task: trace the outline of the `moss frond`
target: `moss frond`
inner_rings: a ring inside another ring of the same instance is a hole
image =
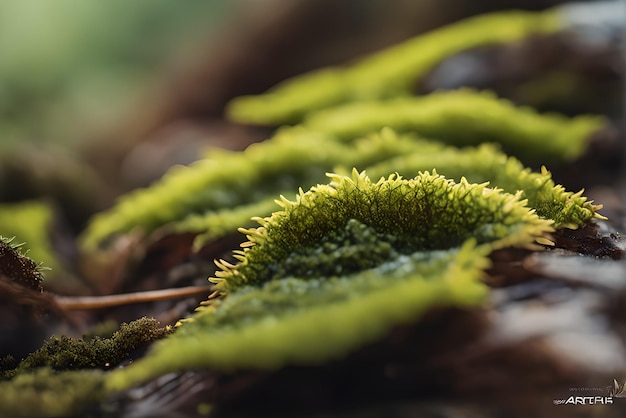
[[[283,82],[262,95],[240,97],[233,100],[227,109],[228,117],[237,122],[267,125],[276,125],[298,122],[310,112],[350,101],[379,99],[407,95],[426,73],[446,58],[467,49],[485,45],[510,42],[524,38],[532,34],[557,32],[561,26],[556,9],[542,12],[509,11],[487,14],[469,18],[422,35],[363,59],[352,66],[323,69],[302,75]]]
[[[303,124],[312,130],[326,133],[345,140],[350,140],[385,127],[390,127],[399,132],[413,132],[425,137],[439,140],[456,146],[477,145],[486,142],[500,143],[506,152],[528,162],[570,161],[583,154],[589,137],[605,125],[606,121],[604,117],[583,115],[571,118],[555,114],[541,114],[530,108],[517,106],[505,99],[500,99],[490,92],[477,92],[470,89],[436,92],[426,96],[380,101],[357,102],[312,113]]]
[[[235,231],[237,226],[252,227],[251,216],[267,216],[276,208],[274,200],[282,194],[288,196],[299,187],[307,188],[324,181],[324,173],[331,171],[345,172],[353,167],[366,171],[374,178],[384,177],[395,171],[412,178],[420,171],[437,169],[446,176],[458,180],[463,176],[474,182],[490,181],[492,186],[502,188],[511,193],[524,189],[531,206],[537,209],[542,216],[555,220],[558,225],[574,224],[581,225],[594,217],[596,209],[582,197],[570,197],[571,193],[558,189],[548,177],[529,172],[516,159],[509,159],[492,146],[459,149],[410,134],[396,134],[392,129],[385,129],[349,143],[335,140],[331,135],[314,132],[304,128],[282,129],[275,137],[263,143],[253,145],[242,153],[223,153],[185,168],[178,167],[153,186],[124,196],[114,208],[97,216],[82,237],[84,248],[93,249],[115,234],[136,230],[150,233],[158,229],[198,233],[197,246]],[[539,186],[536,181],[545,181]]]
[[[236,254],[240,261],[236,266],[222,261],[215,262],[222,271],[213,279],[228,296],[201,307],[193,317],[181,325],[173,336],[157,344],[148,356],[126,369],[114,372],[107,381],[107,388],[119,390],[164,373],[190,368],[209,367],[229,370],[251,368],[271,369],[290,364],[314,364],[339,357],[385,335],[394,326],[418,321],[423,313],[434,306],[474,306],[484,300],[487,289],[479,280],[489,263],[487,256],[493,249],[505,246],[528,246],[551,231],[551,221],[541,219],[520,200],[521,193],[514,195],[463,179],[456,183],[437,174],[425,172],[410,180],[394,175],[372,182],[365,174],[354,171],[350,177],[330,173],[331,182],[297,194],[295,200],[280,199],[283,209],[259,220],[260,227],[241,230],[249,241]]]
[[[389,253],[377,254],[379,240],[388,243],[385,251],[399,251],[403,254],[458,247],[471,236],[481,244],[489,242],[492,247],[532,243],[533,238],[551,230],[552,221],[540,219],[535,213],[531,213],[520,198],[522,194],[512,195],[490,188],[485,184],[471,184],[463,177],[458,184],[438,174],[425,172],[412,179],[405,180],[395,174],[372,183],[366,175],[355,170],[351,177],[330,174],[331,184],[314,186],[309,192],[300,194],[282,210],[262,220],[262,227],[243,230],[249,241],[256,245],[244,248],[246,262],[226,271],[227,275],[215,280],[226,290],[243,285],[259,283],[291,275],[298,277],[320,274],[320,266],[310,263],[321,263],[324,254],[330,254],[348,240],[359,244],[352,251],[362,252],[358,258],[364,263],[375,263],[378,258],[386,259]],[[327,274],[331,274],[338,263],[332,256],[328,258]],[[378,243],[375,249],[366,244],[368,240]],[[364,225],[365,231],[352,224]],[[316,246],[321,240],[324,248]]]
[[[528,206],[536,210],[541,217],[553,220],[555,228],[575,228],[583,226],[595,218],[603,218],[597,212],[602,206],[594,205],[580,192],[574,193],[566,190],[563,186],[555,184],[549,171],[544,167],[539,174],[525,167],[517,158],[507,156],[491,144],[484,144],[477,147],[467,147],[460,149],[453,147],[447,147],[438,151],[436,155],[424,154],[416,152],[398,156],[368,167],[367,172],[373,178],[378,178],[395,171],[404,176],[412,176],[416,173],[436,167],[438,173],[457,181],[464,177],[469,181],[475,183],[489,182],[491,186],[501,188],[506,192],[514,194],[521,190],[523,200],[528,199]]]
[[[333,161],[331,148],[313,146],[326,138],[320,134],[307,132],[299,137],[300,141],[293,141],[289,146],[283,147],[288,141],[281,140],[252,145],[243,152],[213,151],[211,156],[186,167],[179,166],[172,169],[157,183],[148,188],[135,191],[122,197],[115,207],[94,217],[81,238],[84,248],[93,249],[115,233],[126,232],[137,228],[147,233],[175,221],[181,221],[187,217],[255,203],[264,198],[274,197],[277,191],[293,190],[313,177],[317,181],[323,179],[323,172],[318,174],[320,165],[325,168],[329,161]]]

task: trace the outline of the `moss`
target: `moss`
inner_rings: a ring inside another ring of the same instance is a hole
[[[364,173],[359,175],[354,171],[352,177],[332,175],[332,184],[314,186],[309,193],[300,192],[294,203],[284,198],[277,202],[284,208],[268,217],[256,220],[263,226],[259,228],[244,230],[250,241],[243,244],[244,251],[237,256],[243,261],[235,268],[225,268],[217,280],[219,289],[232,289],[241,284],[254,284],[293,274],[288,265],[307,270],[318,276],[317,266],[302,266],[302,257],[311,254],[322,255],[339,251],[339,247],[352,250],[347,260],[360,260],[359,247],[363,250],[361,256],[374,258],[376,251],[388,251],[382,259],[389,259],[389,251],[396,251],[400,254],[410,254],[416,251],[429,251],[458,247],[469,238],[475,238],[480,245],[489,242],[492,247],[514,244],[529,241],[531,236],[538,236],[551,229],[552,221],[542,220],[533,212],[531,217],[525,203],[517,201],[521,193],[516,196],[487,188],[485,184],[470,184],[464,178],[457,184],[442,176],[425,172],[409,181],[393,175],[373,183]],[[321,263],[324,257],[309,257],[313,263]],[[525,224],[531,224],[537,228],[524,229]],[[359,262],[372,263],[373,258]],[[297,256],[297,260],[291,260],[292,254]],[[322,240],[323,246],[315,245]],[[333,265],[338,260],[329,260]],[[358,265],[359,270],[366,266]]]
[[[59,271],[61,266],[50,239],[49,234],[52,226],[53,218],[53,212],[51,207],[47,203],[38,201],[26,201],[18,203],[0,205],[0,235],[7,237],[15,237],[15,242],[21,243],[26,241],[28,248],[28,256],[55,272]]]
[[[603,206],[595,205],[582,195],[582,191],[575,193],[568,191],[561,185],[556,185],[547,169],[543,168],[540,173],[525,168],[521,162],[498,151],[493,145],[485,144],[476,147],[466,147],[462,149],[447,147],[438,151],[436,155],[424,154],[417,152],[398,156],[368,167],[367,172],[373,178],[378,178],[394,171],[404,176],[412,176],[417,172],[424,171],[434,166],[440,174],[458,181],[464,177],[470,182],[475,183],[489,182],[492,186],[500,188],[509,193],[521,191],[523,199],[527,199],[529,207],[534,208],[542,218],[554,220],[554,228],[577,228],[583,226],[595,218],[604,219],[597,211]]]
[[[351,66],[324,69],[305,74],[283,82],[262,95],[240,97],[233,100],[227,110],[229,117],[236,122],[270,125],[277,125],[298,122],[310,112],[350,101],[369,100],[408,95],[426,73],[447,57],[467,49],[490,44],[512,42],[537,33],[551,33],[562,29],[556,9],[538,13],[518,11],[499,12],[472,17],[422,35],[363,59]]]
[[[82,236],[83,247],[93,249],[117,233],[138,229],[148,233],[166,226],[178,231],[187,230],[195,225],[215,225],[225,233],[230,231],[220,227],[219,221],[226,220],[234,228],[248,221],[250,214],[259,215],[257,203],[266,209],[280,193],[288,194],[300,187],[309,187],[324,180],[324,173],[330,171],[338,164],[353,166],[367,164],[414,149],[420,149],[426,152],[441,149],[441,145],[415,139],[387,142],[382,138],[351,147],[349,152],[345,146],[335,141],[332,137],[305,129],[291,129],[280,132],[271,140],[251,146],[243,152],[214,151],[210,156],[187,167],[177,167],[171,170],[157,183],[149,188],[136,191],[124,196],[114,208],[95,216]],[[229,221],[238,213],[231,213],[238,208],[241,222]]]
[[[90,371],[56,372],[49,368],[44,368],[18,375],[12,381],[0,382],[0,401],[2,416],[13,417],[66,417],[75,415],[79,416],[89,404],[100,401],[105,394],[104,389],[104,373],[100,371]]]
[[[43,280],[42,269],[40,265],[36,263],[29,257],[21,252],[20,248],[23,244],[14,244],[14,237],[8,238],[0,236],[0,275],[5,277],[24,286],[41,291],[42,291],[41,284]]]
[[[0,357],[0,376],[4,376],[4,373],[17,367],[18,363],[14,357],[15,356],[9,355],[5,355],[7,356]]]
[[[374,183],[355,171],[352,177],[331,175],[332,182],[299,194],[295,201],[281,200],[282,209],[265,218],[256,218],[261,227],[242,230],[249,239],[235,255],[240,264],[217,263],[222,269],[214,280],[227,296],[202,308],[171,337],[155,345],[148,355],[128,368],[112,373],[107,380],[107,388],[119,390],[165,373],[199,367],[209,367],[228,370],[252,368],[271,369],[290,364],[315,364],[339,357],[383,336],[394,326],[417,321],[424,312],[435,306],[473,306],[483,302],[487,289],[479,280],[489,263],[487,256],[493,249],[505,246],[532,246],[535,239],[551,231],[551,221],[541,219],[519,199],[520,194],[514,195],[463,180],[457,183],[436,174],[423,173],[409,181],[393,175]]]
[[[105,375],[104,370],[113,368],[129,356],[133,351],[141,348],[158,339],[162,338],[171,332],[170,327],[161,328],[156,320],[149,318],[142,318],[127,324],[123,323],[110,339],[95,337],[76,340],[64,336],[51,338],[45,342],[43,346],[17,364],[15,360],[9,356],[0,360],[1,377],[5,380],[0,382],[0,401],[2,416],[21,417],[53,417],[82,416],[88,406],[102,401],[108,393],[105,389]]]
[[[26,372],[39,368],[48,367],[54,370],[61,371],[84,369],[108,369],[115,366],[128,357],[131,352],[165,336],[170,332],[169,328],[161,328],[156,320],[144,317],[128,324],[123,323],[110,339],[105,339],[98,337],[94,337],[87,339],[73,339],[66,336],[53,336],[45,342],[42,347],[22,360],[15,369],[8,369],[3,372],[3,378],[12,378]]]
[[[150,232],[173,221],[181,221],[190,215],[206,213],[253,203],[272,194],[277,190],[293,190],[312,177],[321,179],[324,170],[330,155],[325,149],[310,149],[316,139],[312,138],[283,150],[279,143],[253,145],[242,153],[219,151],[213,152],[210,157],[199,161],[188,167],[177,167],[169,171],[160,182],[147,189],[141,189],[124,196],[112,210],[96,215],[81,238],[85,248],[93,249],[113,234],[139,228],[144,231]],[[302,158],[306,159],[306,164],[302,164]],[[320,136],[314,133],[315,138]]]
[[[492,93],[463,89],[455,91],[438,92],[422,97],[397,99],[389,101],[359,102],[312,113],[304,123],[308,128],[348,140],[388,126],[399,132],[413,132],[454,145],[476,145],[486,142],[494,142],[502,144],[504,151],[528,162],[549,162],[569,161],[582,155],[590,136],[605,125],[605,119],[597,116],[579,116],[572,118],[554,114],[541,115],[531,108],[519,107],[507,100],[499,99]]]
[[[196,247],[230,233],[238,226],[252,226],[250,216],[265,216],[271,213],[274,199],[281,194],[288,195],[299,187],[307,188],[324,181],[324,173],[341,168],[367,170],[375,179],[397,171],[411,178],[420,171],[436,169],[447,176],[459,180],[463,175],[475,182],[487,181],[512,193],[523,189],[532,204],[543,217],[557,220],[558,225],[581,225],[595,217],[595,208],[581,196],[575,197],[554,184],[548,174],[531,174],[516,160],[505,156],[494,147],[468,148],[461,150],[409,134],[399,135],[388,129],[345,144],[332,136],[302,128],[282,129],[273,139],[252,146],[242,153],[220,152],[189,167],[174,169],[152,187],[134,192],[122,198],[118,205],[94,218],[82,237],[84,248],[93,249],[116,234],[138,229],[148,234],[158,229],[201,234],[196,242]]]

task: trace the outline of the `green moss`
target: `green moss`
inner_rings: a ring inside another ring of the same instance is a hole
[[[347,152],[347,148],[326,135],[304,129],[291,129],[280,132],[271,140],[251,146],[243,152],[214,151],[210,156],[187,167],[177,167],[169,171],[161,181],[149,188],[135,191],[123,197],[115,207],[94,217],[82,237],[84,248],[93,249],[114,234],[138,229],[147,233],[166,226],[179,231],[188,230],[195,225],[215,226],[219,220],[225,220],[235,227],[248,222],[251,213],[258,215],[263,213],[254,211],[258,204],[265,208],[281,193],[287,194],[301,187],[309,187],[325,180],[324,173],[330,171],[338,164],[353,166],[371,163],[412,149],[435,150],[443,146],[431,142],[407,139],[388,143],[382,138],[355,146]],[[237,208],[243,222],[236,223],[229,220],[238,214],[230,212]],[[229,232],[218,225],[216,227],[224,233]]]
[[[0,235],[0,275],[5,277],[24,286],[41,291],[43,290],[41,284],[43,280],[42,267],[21,251],[22,243],[15,243],[15,237],[10,238],[6,238]]]
[[[554,220],[554,228],[577,228],[583,226],[595,218],[604,218],[597,213],[602,205],[594,205],[583,196],[581,191],[574,193],[565,190],[563,186],[555,184],[549,172],[544,168],[538,173],[524,167],[520,161],[513,157],[509,157],[498,151],[496,147],[490,144],[484,144],[477,147],[468,147],[460,149],[453,147],[447,147],[438,151],[436,155],[424,154],[417,152],[398,156],[368,167],[367,172],[373,178],[383,177],[394,171],[404,176],[413,176],[417,172],[429,170],[433,165],[441,175],[459,181],[464,177],[470,182],[475,183],[489,182],[491,186],[500,188],[509,193],[521,191],[523,199],[527,199],[529,207],[534,208],[542,218]]]
[[[161,328],[156,320],[149,318],[142,318],[127,324],[123,323],[118,330],[108,339],[97,337],[86,339],[74,339],[64,336],[53,336],[44,343],[42,347],[22,360],[15,369],[8,369],[3,372],[3,378],[12,378],[21,374],[39,368],[48,367],[54,370],[61,371],[84,369],[108,369],[115,366],[128,357],[132,351],[145,346],[154,341],[163,337],[169,333],[169,328]]]
[[[505,152],[528,162],[550,162],[569,161],[583,154],[589,137],[605,125],[605,119],[597,116],[580,116],[572,118],[554,114],[540,114],[530,108],[518,107],[507,100],[499,99],[491,92],[477,92],[467,89],[454,91],[438,92],[422,97],[397,99],[389,101],[359,102],[312,113],[304,123],[308,128],[347,140],[388,127],[400,132],[414,132],[425,137],[441,140],[452,145],[476,145],[486,142],[501,143]]]
[[[493,185],[514,193],[518,190],[524,190],[533,207],[544,217],[556,220],[558,225],[582,225],[595,216],[595,208],[583,198],[564,191],[560,186],[555,186],[548,174],[531,174],[516,160],[508,158],[494,147],[465,148],[461,150],[409,134],[399,135],[388,129],[348,143],[336,140],[332,135],[311,131],[304,128],[288,128],[280,131],[271,140],[251,146],[243,152],[219,152],[188,167],[174,169],[152,187],[136,191],[122,198],[117,206],[95,217],[82,237],[84,248],[94,249],[112,236],[134,230],[150,233],[158,229],[201,234],[196,241],[196,247],[230,233],[238,226],[252,226],[250,216],[265,216],[271,213],[274,199],[281,194],[288,195],[299,187],[307,188],[324,181],[324,173],[344,167],[344,171],[356,167],[360,170],[366,170],[376,179],[397,171],[410,178],[420,171],[436,169],[447,176],[459,180],[463,176],[475,182],[491,181]]]
[[[261,227],[243,230],[249,239],[235,255],[241,262],[234,266],[222,261],[217,264],[223,269],[214,280],[228,294],[223,300],[211,302],[178,328],[175,334],[154,346],[154,350],[132,366],[110,374],[106,387],[119,390],[168,372],[201,367],[225,369],[275,368],[290,364],[315,364],[339,357],[383,336],[395,325],[416,322],[425,311],[435,306],[473,306],[483,301],[488,289],[478,280],[489,263],[486,257],[492,249],[507,246],[532,246],[535,239],[551,231],[550,221],[541,219],[514,195],[462,180],[459,184],[436,174],[423,173],[408,181],[393,175],[375,183],[355,171],[352,177],[331,175],[332,182],[299,194],[295,201],[281,199],[282,210],[257,220]]]
[[[410,180],[392,176],[373,183],[364,174],[358,175],[355,170],[352,177],[332,175],[333,183],[313,187],[309,193],[300,192],[294,203],[284,198],[278,202],[284,209],[266,218],[259,218],[260,228],[244,230],[250,240],[238,257],[243,261],[235,268],[226,268],[220,275],[218,288],[232,289],[242,284],[255,284],[294,274],[300,278],[302,272],[292,271],[288,265],[319,275],[318,266],[311,266],[301,258],[317,254],[321,257],[309,257],[312,263],[323,263],[323,256],[349,247],[348,259],[368,263],[378,258],[388,259],[392,250],[402,254],[460,247],[469,238],[477,239],[478,244],[489,243],[492,248],[526,242],[548,230],[552,221],[540,219],[535,213],[529,214],[528,208],[513,195],[487,188],[485,184],[470,184],[464,178],[457,184],[442,176],[425,172]],[[330,259],[331,265],[346,265]],[[357,270],[374,266],[357,265]],[[529,223],[538,228],[524,229]],[[358,225],[352,225],[350,220],[356,220]],[[365,224],[365,230],[357,229]]]
[[[238,122],[269,125],[276,125],[298,122],[310,112],[350,101],[379,99],[389,97],[406,96],[419,82],[420,78],[446,58],[467,49],[490,44],[512,42],[537,33],[549,33],[558,31],[561,25],[556,9],[537,13],[518,11],[499,12],[469,18],[417,37],[366,58],[349,67],[329,68],[308,73],[283,82],[262,95],[240,97],[233,100],[228,107],[228,114],[231,119]]]
[[[58,417],[79,416],[89,404],[100,401],[105,394],[104,389],[104,373],[100,371],[92,371],[56,372],[47,367],[18,375],[12,381],[0,382],[0,407],[2,416],[17,418],[22,417]]]
[[[177,167],[170,170],[159,183],[147,189],[141,189],[124,196],[112,210],[97,215],[90,223],[82,238],[85,248],[93,249],[113,234],[139,228],[141,231],[150,232],[173,221],[182,221],[185,217],[254,203],[272,194],[277,190],[293,190],[300,186],[304,180],[311,176],[319,178],[330,156],[326,149],[310,149],[314,139],[284,149],[277,143],[253,145],[242,153],[215,150],[210,157],[199,161],[188,167]],[[301,158],[306,158],[306,164],[302,164]]]
[[[53,212],[50,206],[44,202],[34,201],[28,201],[17,203],[0,205],[0,235],[7,237],[15,237],[15,242],[20,243],[27,242],[28,256],[39,263],[54,271],[60,270],[60,263],[50,241],[49,233],[52,226],[53,216]]]

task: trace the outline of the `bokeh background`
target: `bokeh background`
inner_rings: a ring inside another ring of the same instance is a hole
[[[314,68],[343,63],[434,28],[478,13],[515,8],[538,10],[564,3],[546,0],[519,1],[399,0],[388,1],[366,0],[219,0],[178,2],[164,0],[112,1],[107,2],[60,0],[54,2],[6,0],[0,7],[0,201],[17,201],[45,195],[58,202],[75,231],[80,230],[91,213],[111,206],[116,196],[135,187],[144,186],[158,178],[172,165],[199,159],[204,148],[216,145],[238,150],[267,136],[267,132],[231,125],[222,118],[225,103],[237,95],[261,92],[283,79]],[[453,82],[497,89],[499,93],[547,110],[559,110],[571,113],[599,110],[619,115],[622,97],[618,45],[604,45],[572,52],[557,42],[496,58],[487,56],[484,74]],[[552,72],[551,104],[541,97],[536,86],[523,84],[543,68],[563,67],[563,62],[584,78]],[[456,87],[435,77],[425,89]],[[567,95],[573,89],[583,92],[585,107]]]

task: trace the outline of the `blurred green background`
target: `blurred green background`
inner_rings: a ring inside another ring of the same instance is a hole
[[[155,68],[162,67],[175,56],[185,54],[181,47],[200,34],[205,34],[226,15],[233,2],[222,1],[120,0],[97,1],[93,0],[78,1],[74,0],[38,1],[3,0],[0,5],[0,151],[18,141],[56,142],[61,140],[66,143],[78,140],[88,129],[92,131],[115,122],[126,112],[140,104],[142,93],[151,89],[157,80]]]

